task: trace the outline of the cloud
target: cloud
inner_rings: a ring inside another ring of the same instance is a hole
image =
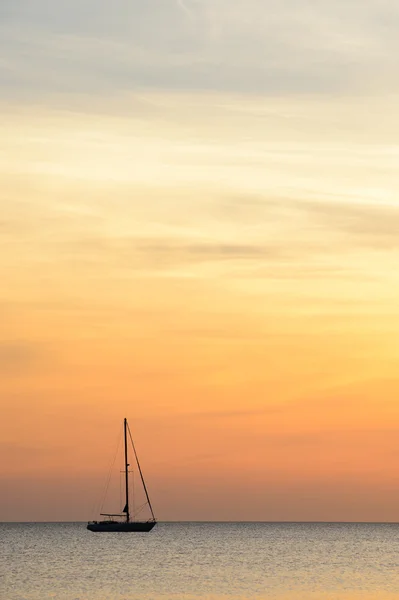
[[[197,419],[208,419],[212,420],[217,419],[230,419],[246,417],[255,417],[285,412],[285,407],[276,405],[277,406],[272,406],[250,409],[233,409],[209,411],[197,412],[183,413],[176,415],[174,415],[170,418]]]
[[[40,445],[40,441],[36,444],[26,445],[17,441],[9,442],[2,441],[0,444],[0,455],[12,457],[14,462],[19,462],[23,460],[28,456],[30,461],[31,461],[43,458],[48,458],[49,452],[49,448]],[[54,444],[51,448],[51,455],[57,454],[58,455],[65,454],[69,451],[67,446],[58,446]]]
[[[112,5],[104,0],[73,0],[56,5],[40,0],[5,0],[1,7],[1,49],[3,89],[16,91],[27,87],[38,95],[52,91],[96,93],[101,90],[110,94],[147,87],[156,88],[224,90],[273,94],[288,93],[340,93],[368,89],[397,90],[399,83],[395,61],[399,48],[399,42],[396,34],[399,21],[399,10],[394,2],[373,0],[351,2],[323,0],[315,4],[305,0],[293,0],[283,3],[272,0],[204,0],[196,2],[185,0],[116,0]]]
[[[4,341],[0,343],[0,373],[4,375],[11,374],[16,374],[23,373],[30,370],[36,363],[41,353],[37,346],[26,342],[12,341],[8,342]]]
[[[187,275],[194,278],[211,278],[229,274],[238,277],[262,277],[306,279],[323,276],[342,279],[353,278],[354,274],[349,267],[339,263],[339,254],[334,250],[337,261],[336,265],[323,263],[323,256],[327,256],[330,250],[329,246],[310,242],[304,243],[298,239],[276,239],[270,242],[252,241],[236,242],[232,240],[226,241],[222,239],[210,242],[206,238],[191,242],[184,236],[175,234],[168,237],[119,236],[112,237],[100,234],[92,235],[79,232],[63,232],[58,238],[53,234],[49,239],[41,241],[39,253],[29,259],[38,264],[42,261],[56,261],[58,265],[75,265],[77,270],[85,269],[92,273],[97,272],[105,277],[109,270],[148,276],[173,276],[177,277]]]
[[[210,209],[215,216],[226,221],[232,220],[247,225],[272,221],[289,224],[296,222],[308,232],[308,245],[302,239],[302,244],[296,245],[295,237],[285,241],[284,251],[281,247],[281,258],[287,258],[292,254],[299,257],[301,247],[304,254],[339,252],[338,243],[332,248],[330,243],[331,239],[338,240],[342,250],[347,252],[348,248],[368,248],[376,250],[399,249],[399,242],[397,234],[399,227],[399,205],[396,201],[386,202],[364,198],[363,202],[359,190],[359,200],[346,199],[337,193],[336,199],[326,197],[322,192],[323,197],[318,200],[311,198],[318,195],[317,190],[309,191],[310,198],[269,198],[256,195],[223,197],[215,201]],[[322,231],[321,239],[316,235]],[[277,245],[274,252],[277,258]],[[327,243],[322,242],[323,236]]]
[[[303,211],[317,224],[327,230],[341,232],[346,234],[348,243],[353,247],[368,247],[372,249],[392,249],[399,250],[399,242],[397,233],[399,228],[399,204],[362,203],[357,204],[339,201],[330,201],[316,202],[308,200],[300,200],[297,204],[298,209]]]
[[[179,7],[188,17],[192,18],[194,15],[192,8],[192,3],[188,0],[176,0]]]
[[[355,265],[348,262],[348,256],[361,250],[372,252],[398,250],[397,230],[399,226],[399,209],[396,205],[356,204],[351,202],[301,199],[272,199],[260,196],[223,196],[208,203],[190,203],[179,214],[180,219],[188,211],[195,216],[196,228],[184,227],[176,228],[170,220],[162,223],[163,232],[156,233],[150,217],[142,222],[142,229],[154,229],[152,234],[141,234],[134,213],[125,215],[126,232],[110,231],[106,217],[107,212],[90,214],[90,205],[87,206],[87,217],[52,208],[26,212],[26,216],[3,221],[3,242],[13,247],[18,238],[31,247],[29,258],[22,247],[21,253],[30,263],[51,262],[107,273],[112,269],[157,275],[190,271],[191,276],[207,276],[202,267],[217,268],[214,274],[230,273],[240,277],[268,277],[306,279],[330,278],[351,279],[357,277],[373,278],[373,271],[356,273]],[[124,209],[124,204],[112,207],[115,215]],[[127,233],[129,221],[132,223],[132,234]],[[14,253],[8,260],[16,261],[18,255]]]
[[[0,223],[3,247],[3,264],[14,279],[28,263],[35,270],[57,264],[57,274],[62,266],[73,280],[91,275],[101,279],[137,276],[212,279],[228,276],[265,287],[271,281],[300,281],[370,279],[377,277],[395,278],[384,258],[397,248],[398,209],[397,204],[396,149],[391,137],[384,139],[389,125],[379,114],[389,115],[391,105],[377,104],[359,118],[356,103],[346,107],[310,99],[306,102],[248,99],[226,96],[145,94],[135,114],[73,114],[59,111],[11,110],[3,118],[4,161],[0,177],[5,200]],[[398,130],[395,119],[389,120],[393,138]],[[369,126],[368,116],[379,128]],[[375,253],[373,265],[368,259]]]
[[[132,240],[132,249],[139,253],[143,258],[148,257],[154,266],[165,264],[191,264],[212,261],[221,261],[282,260],[286,260],[283,250],[276,245],[241,243],[228,242],[210,243],[208,242],[188,243],[184,241],[166,240],[161,239],[143,241],[139,240]]]

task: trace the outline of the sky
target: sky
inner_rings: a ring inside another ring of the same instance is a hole
[[[284,0],[59,0],[2,0],[0,7],[0,391],[0,521],[86,520],[98,500],[123,417],[129,418],[157,516],[162,520],[248,520],[397,521],[399,517],[398,441],[399,225],[398,5],[392,0]]]

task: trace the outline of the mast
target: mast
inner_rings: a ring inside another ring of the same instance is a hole
[[[127,438],[127,420],[125,417],[124,422],[124,434],[125,456],[125,484],[126,500],[126,504],[123,512],[126,513],[126,522],[130,522],[129,503],[129,499],[128,476],[128,468],[129,466],[128,461]]]

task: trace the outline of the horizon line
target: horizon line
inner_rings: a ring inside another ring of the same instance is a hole
[[[348,524],[359,525],[399,525],[399,521],[320,521],[282,520],[277,521],[265,520],[228,520],[224,521],[220,520],[162,520],[157,522],[157,524],[272,524],[318,524],[331,525]],[[0,521],[0,525],[7,524],[87,524],[87,521],[66,520],[68,521]]]

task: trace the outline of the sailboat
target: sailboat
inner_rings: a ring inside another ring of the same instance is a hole
[[[124,435],[125,491],[125,506],[121,514],[116,514],[100,513],[105,519],[101,521],[90,521],[87,526],[87,529],[93,532],[148,532],[152,530],[157,523],[155,517],[146,485],[144,479],[133,440],[128,423],[125,417],[123,424]],[[138,469],[143,486],[146,498],[146,504],[148,504],[152,517],[146,521],[135,520],[131,515],[129,503],[129,472],[128,451],[128,433],[129,435]]]

